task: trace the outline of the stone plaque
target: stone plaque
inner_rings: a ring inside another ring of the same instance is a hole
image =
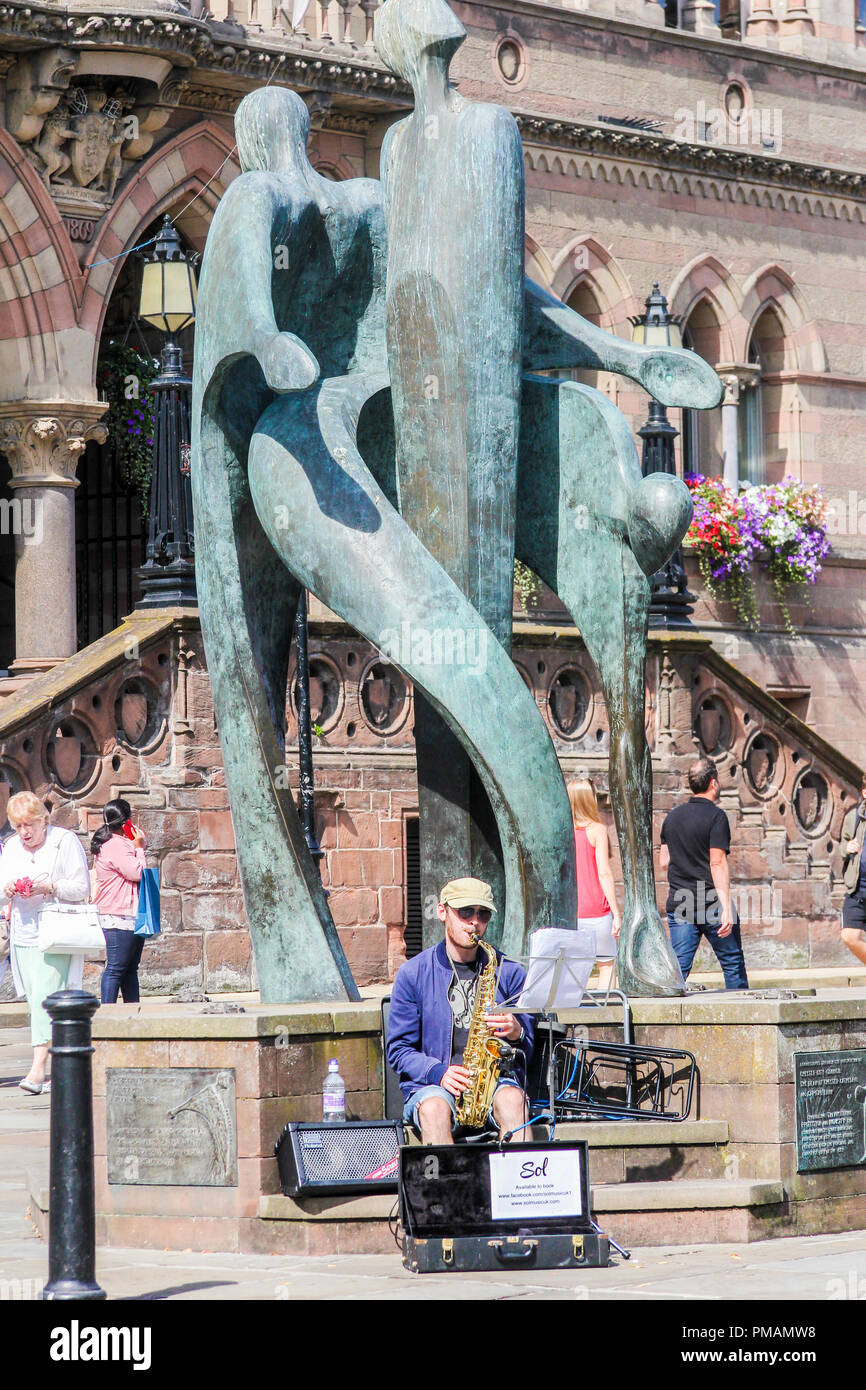
[[[804,1172],[866,1164],[866,1049],[795,1054],[795,1089],[798,1171]]]
[[[109,1184],[191,1186],[237,1186],[236,1086],[234,1069],[194,1068],[117,1068],[106,1072],[106,1107],[108,1175]]]

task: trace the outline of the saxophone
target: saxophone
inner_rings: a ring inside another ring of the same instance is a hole
[[[502,1064],[514,1052],[514,1048],[505,1040],[494,1037],[488,1032],[485,1017],[486,1012],[495,1010],[497,977],[498,973],[495,950],[474,934],[471,939],[487,954],[488,960],[479,978],[467,1044],[463,1057],[463,1065],[472,1073],[469,1088],[457,1099],[456,1116],[458,1124],[480,1130],[487,1121]]]

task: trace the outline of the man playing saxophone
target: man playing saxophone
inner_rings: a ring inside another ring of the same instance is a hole
[[[424,1144],[451,1144],[457,1123],[481,1129],[490,1112],[501,1136],[510,1131],[520,1131],[518,1139],[529,1137],[521,1128],[528,1117],[526,1096],[522,1086],[533,1044],[533,1022],[531,1016],[514,1014],[496,1005],[519,994],[526,975],[522,967],[481,942],[495,908],[490,885],[473,877],[452,880],[441,891],[436,913],[445,926],[442,941],[404,964],[397,973],[392,992],[388,1026],[387,1057],[398,1076],[405,1101],[404,1120],[419,1129]]]

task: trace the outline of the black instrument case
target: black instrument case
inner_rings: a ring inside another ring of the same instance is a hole
[[[506,1155],[525,1155],[524,1163],[541,1167],[547,1154],[572,1153],[579,1169],[577,1209],[567,1213],[546,1216],[531,1208],[523,1215],[506,1219],[492,1217],[491,1156],[501,1153],[497,1145],[463,1144],[446,1146],[402,1147],[400,1153],[400,1214],[403,1231],[403,1265],[416,1273],[605,1267],[609,1264],[609,1239],[597,1231],[590,1217],[587,1145],[583,1140],[562,1144],[510,1144],[503,1149]]]

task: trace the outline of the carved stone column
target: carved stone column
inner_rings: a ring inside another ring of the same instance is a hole
[[[13,475],[9,484],[14,494],[8,515],[15,538],[15,577],[16,658],[11,669],[15,675],[34,675],[77,651],[75,535],[74,493],[78,460],[90,438],[104,442],[108,430],[98,421],[108,407],[103,402],[0,402],[0,451],[7,456]]]
[[[718,363],[716,369],[723,381],[724,393],[722,408],[722,441],[725,485],[736,494],[739,488],[738,427],[738,417],[741,389],[754,385],[761,373],[757,364],[743,363]]]

